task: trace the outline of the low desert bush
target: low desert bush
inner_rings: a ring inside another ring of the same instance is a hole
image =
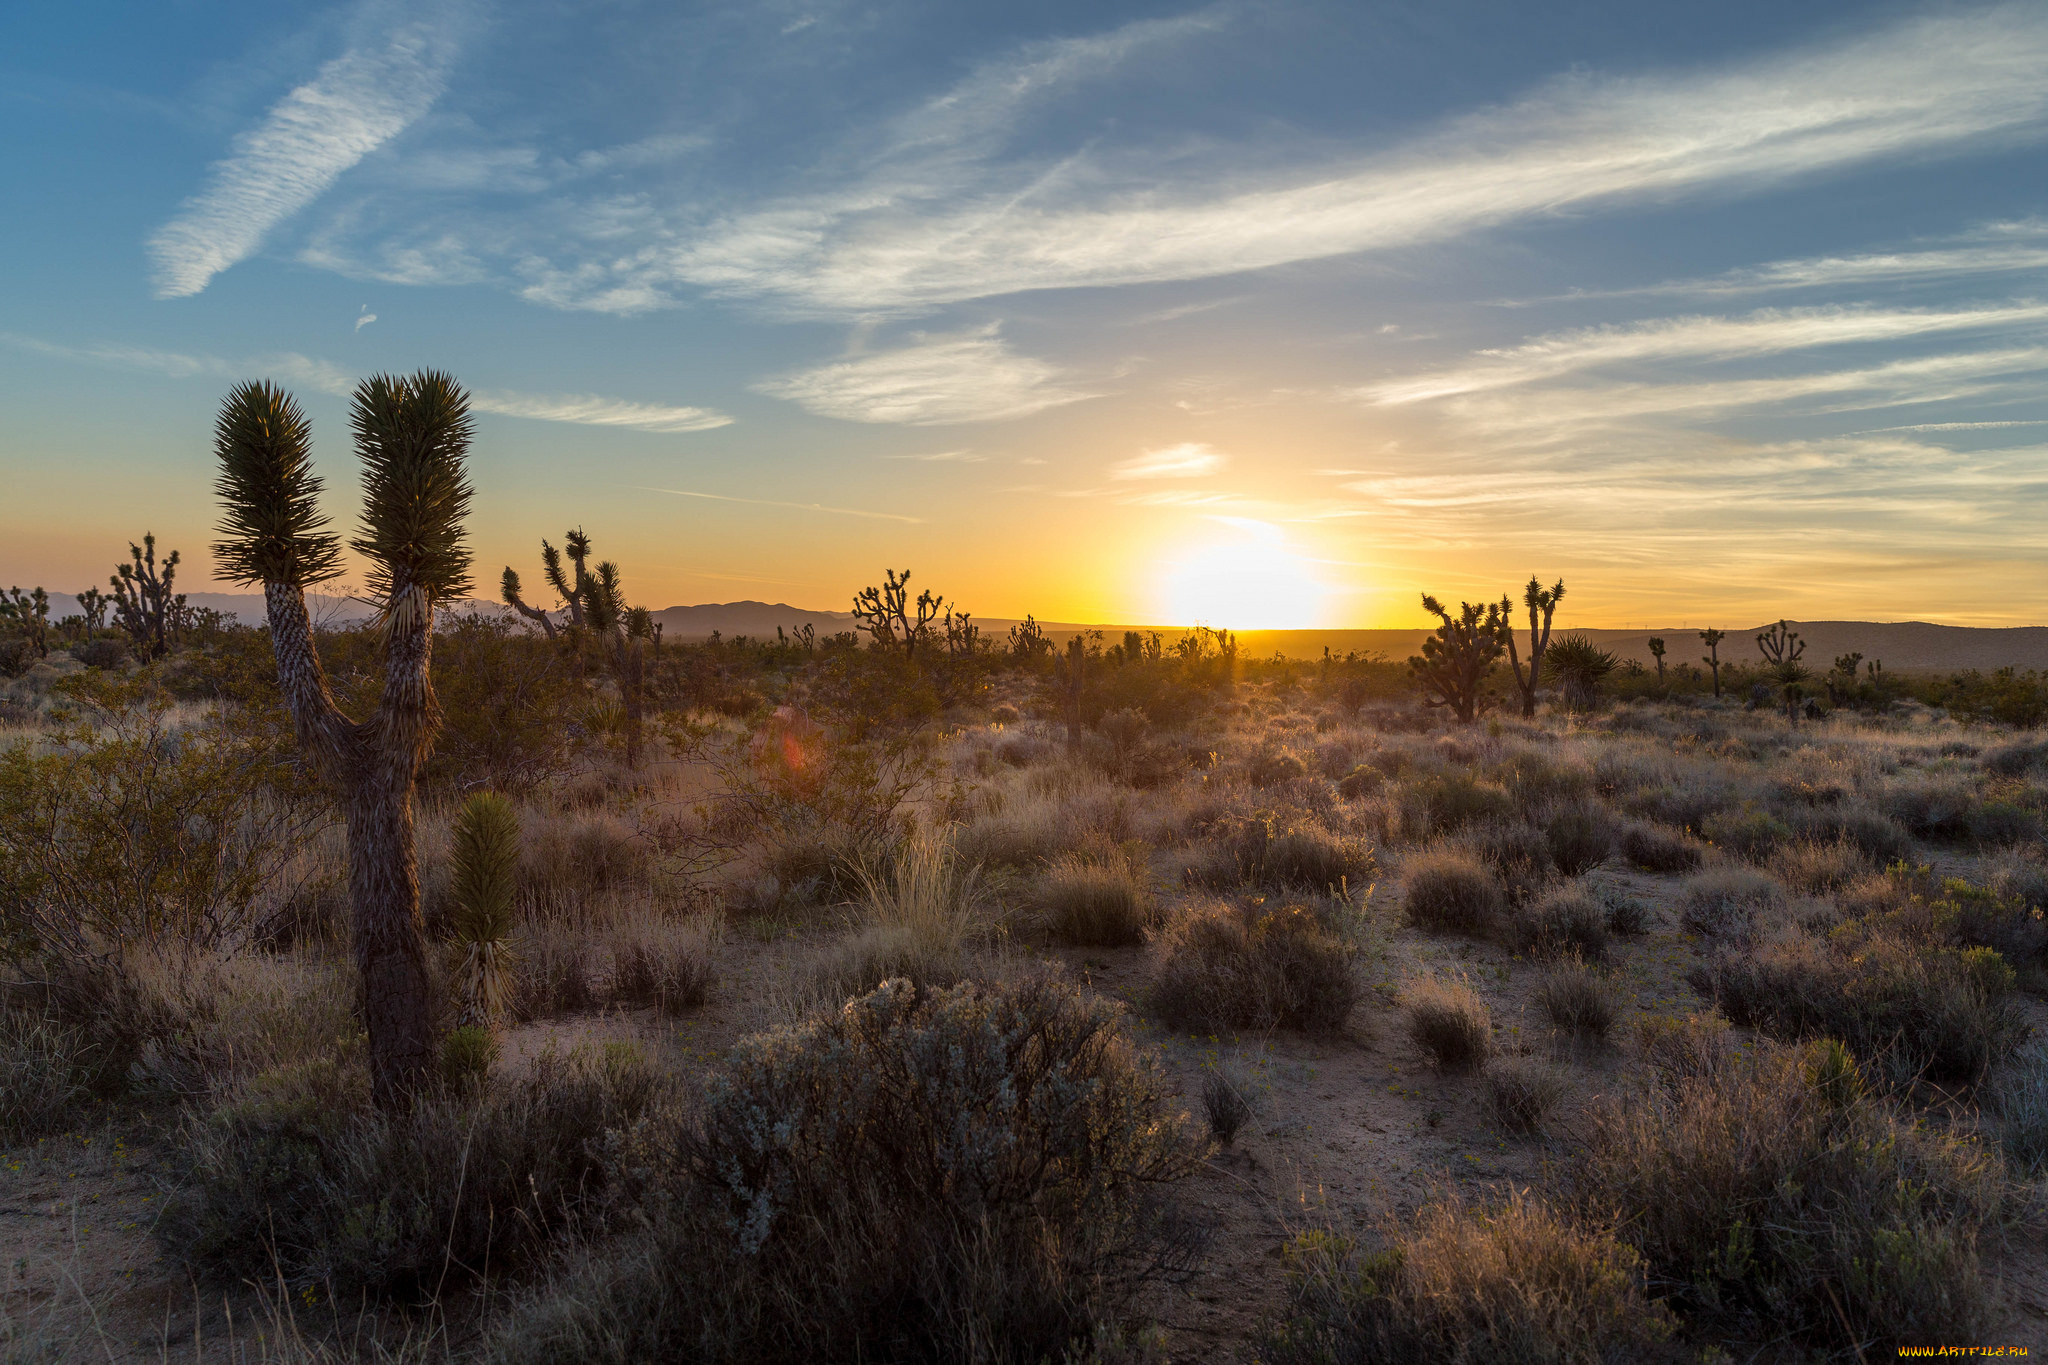
[[[1654,873],[1674,873],[1692,871],[1702,862],[1702,849],[1698,842],[1685,835],[1658,824],[1639,822],[1625,826],[1619,840],[1621,855],[1637,868]]]
[[[1635,1048],[1652,1072],[1668,1083],[1704,1076],[1715,1070],[1734,1050],[1728,1019],[1716,1014],[1681,1016],[1655,1015],[1639,1018],[1634,1029]]]
[[[1375,794],[1386,784],[1386,775],[1377,768],[1369,764],[1358,764],[1337,779],[1336,786],[1339,795],[1348,800],[1359,800]]]
[[[1405,891],[1404,906],[1409,924],[1430,932],[1480,937],[1492,931],[1508,908],[1501,878],[1488,866],[1463,849],[1446,847],[1422,852],[1406,860],[1403,867]]]
[[[82,1030],[67,1025],[43,1011],[26,1008],[0,1009],[0,1142],[12,1143],[60,1131],[90,1097],[92,1071],[89,1040]]]
[[[1556,866],[1551,844],[1544,832],[1526,821],[1486,821],[1468,828],[1455,842],[1467,849],[1497,872],[1510,902],[1519,904],[1537,894],[1554,879]]]
[[[2017,1054],[2002,1068],[1988,1091],[1991,1110],[1997,1115],[1999,1136],[2010,1170],[2022,1177],[2032,1179],[2048,1168],[2048,1051],[2036,1043]]]
[[[1244,1125],[1254,1116],[1257,1108],[1255,1094],[1242,1078],[1221,1068],[1212,1068],[1204,1074],[1200,1096],[1203,1109],[1212,1136],[1225,1147],[1231,1146]]]
[[[522,844],[520,879],[522,893],[531,900],[573,904],[602,891],[646,885],[654,870],[654,847],[623,820],[603,813],[530,818]]]
[[[1372,849],[1360,840],[1337,836],[1308,821],[1288,823],[1270,811],[1218,820],[1212,832],[1212,844],[1186,873],[1189,884],[1219,891],[1241,886],[1265,886],[1321,893],[1340,888],[1359,888],[1369,883],[1378,866]]]
[[[1781,909],[1785,902],[1783,887],[1766,875],[1745,868],[1729,866],[1712,868],[1694,875],[1685,882],[1679,896],[1679,922],[1687,931],[1717,938],[1733,938],[1748,934],[1757,914]]]
[[[1977,803],[1970,782],[1958,776],[1929,776],[1896,782],[1884,795],[1885,812],[1914,836],[1936,842],[1960,842],[1971,837],[1970,817]]]
[[[1762,862],[1781,844],[1794,836],[1792,826],[1764,807],[1752,802],[1739,807],[1715,812],[1701,821],[1700,832],[1707,841],[1737,856],[1753,862]]]
[[[1284,749],[1268,749],[1256,754],[1247,766],[1246,776],[1253,786],[1263,788],[1306,776],[1309,771],[1308,765],[1295,753]]]
[[[1467,772],[1453,772],[1413,779],[1402,790],[1403,801],[1411,813],[1409,827],[1429,829],[1439,834],[1455,832],[1480,821],[1508,819],[1519,813],[1518,802],[1504,787],[1477,778]]]
[[[1861,1062],[1902,1086],[1921,1078],[1943,1084],[1974,1084],[2024,1042],[2026,1027],[2012,999],[2014,973],[1995,951],[1931,946],[1851,923],[1824,940],[1803,933],[1777,937],[1750,952],[1726,956],[1693,973],[1696,984],[1733,1022],[1784,1040],[1828,1037],[1842,1041]]]
[[[1556,867],[1567,876],[1578,876],[1590,871],[1608,858],[1613,851],[1615,840],[1615,822],[1605,807],[1590,801],[1581,801],[1562,807],[1551,814],[1544,827]]]
[[[1838,1045],[1818,1041],[1801,1047],[1763,1043],[1640,1095],[1620,1096],[1595,1109],[1587,1151],[1577,1166],[1583,1203],[1612,1216],[1699,1340],[1772,1352],[1793,1345],[1871,1359],[1903,1342],[1939,1341],[1984,1325],[1987,1293],[1977,1254],[1978,1234],[2003,1214],[2000,1162],[1978,1142],[1923,1124],[1864,1094],[1858,1067]]]
[[[1841,842],[1851,846],[1877,865],[1885,865],[1910,857],[1913,840],[1902,825],[1881,812],[1861,804],[1843,804],[1800,812],[1795,824],[1797,833],[1806,840],[1824,843]]]
[[[1364,1254],[1351,1240],[1320,1233],[1302,1236],[1289,1246],[1291,1313],[1259,1342],[1256,1359],[1275,1365],[1381,1365],[1424,1360],[1455,1365],[1601,1365],[1605,1362],[1677,1362],[1688,1357],[1668,1347],[1674,1326],[1663,1305],[1649,1299],[1642,1257],[1599,1220],[1578,1218],[1525,1191],[1514,1191],[1496,1208],[1471,1207],[1456,1196],[1429,1204],[1377,1254]]]
[[[317,1060],[254,1078],[240,1099],[184,1123],[172,1145],[174,1194],[155,1230],[171,1260],[205,1280],[317,1286],[330,1292],[410,1293],[490,1267],[513,1267],[563,1233],[596,1231],[621,1197],[626,1138],[659,1104],[665,1090],[656,1073],[629,1047],[614,1044],[601,1052],[543,1053],[526,1077],[467,1095],[427,1096],[402,1116],[367,1111],[367,1083],[354,1068]]]
[[[1537,957],[1575,956],[1589,962],[1604,961],[1609,940],[1606,908],[1580,887],[1564,887],[1530,906],[1518,909],[1510,919],[1510,944],[1518,952]]]
[[[1615,891],[1607,891],[1601,896],[1605,927],[1610,934],[1625,937],[1639,936],[1647,931],[1656,918],[1654,912],[1646,902],[1632,895]]]
[[[1402,997],[1408,1015],[1410,1036],[1438,1068],[1445,1071],[1469,1071],[1483,1066],[1492,1048],[1490,1012],[1485,1002],[1466,982],[1424,978],[1410,983]]]
[[[1508,1058],[1494,1063],[1487,1071],[1487,1104],[1496,1122],[1507,1131],[1526,1134],[1540,1131],[1549,1113],[1563,1093],[1565,1081],[1556,1068],[1539,1060],[1528,1058]]]
[[[1546,970],[1539,978],[1533,993],[1534,1002],[1553,1027],[1583,1039],[1605,1039],[1611,1031],[1621,1009],[1618,987],[1611,978],[1576,960],[1568,960]]]
[[[664,1013],[676,1015],[707,1004],[717,977],[714,958],[719,932],[717,922],[689,924],[646,917],[617,926],[611,937],[613,960],[612,996],[617,1000],[652,1006]]]
[[[2041,816],[2035,811],[2008,801],[1990,801],[1973,808],[1968,817],[1969,834],[1973,842],[1986,848],[2006,848],[2040,842],[2043,830]]]
[[[1142,942],[1155,916],[1151,894],[1134,859],[1118,854],[1103,856],[1066,855],[1055,860],[1037,889],[1039,908],[1051,933],[1062,942],[1082,946],[1124,946]]]
[[[587,929],[557,917],[530,920],[516,935],[508,1013],[517,1023],[595,1008],[600,1002],[597,946]]]
[[[647,1226],[565,1273],[502,1321],[487,1355],[498,1362],[790,1362],[880,1360],[978,1365],[1056,1359],[1117,1316],[1146,1284],[1188,1262],[1189,1243],[1164,1194],[1196,1169],[1198,1150],[1161,1071],[1120,1032],[1119,1007],[1052,979],[1034,978],[997,986],[965,985],[935,993],[898,981],[806,1023],[744,1040],[706,1086],[699,1115],[686,1124]]]
[[[1787,886],[1809,895],[1818,895],[1839,890],[1873,871],[1868,857],[1861,848],[1845,839],[1823,842],[1800,839],[1781,845],[1770,858],[1771,872]]]
[[[1152,1009],[1169,1027],[1194,1032],[1291,1028],[1322,1033],[1342,1028],[1360,993],[1352,966],[1356,948],[1312,910],[1298,905],[1272,909],[1256,901],[1243,905],[1217,902],[1187,907],[1160,936],[1161,961],[1148,998]]]

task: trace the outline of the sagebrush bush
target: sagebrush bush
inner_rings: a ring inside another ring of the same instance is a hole
[[[1036,891],[1040,910],[1051,933],[1063,942],[1080,946],[1125,946],[1142,942],[1155,916],[1150,890],[1133,859],[1124,856],[1090,857],[1067,855],[1055,860]]]
[[[1646,1093],[1617,1097],[1595,1108],[1586,1154],[1576,1167],[1581,1202],[1612,1214],[1697,1339],[1770,1351],[1790,1343],[1873,1359],[1900,1343],[1940,1341],[1982,1329],[1988,1305],[1976,1247],[1980,1232],[2001,1216],[2005,1193],[1998,1160],[1978,1142],[1923,1123],[1864,1094],[1855,1064],[1826,1042],[1794,1047],[1762,1043]]]
[[[1683,1016],[1655,1015],[1639,1018],[1634,1029],[1635,1049],[1653,1073],[1668,1082],[1703,1076],[1717,1068],[1733,1051],[1729,1020],[1719,1014]]]
[[[700,1114],[687,1125],[650,1224],[545,1288],[494,1332],[489,1355],[498,1362],[618,1362],[674,1358],[718,1362],[900,1361],[989,1363],[1052,1360],[1116,1317],[1149,1281],[1187,1262],[1189,1246],[1165,1193],[1196,1168],[1198,1151],[1163,1073],[1120,1032],[1118,1007],[1048,978],[1031,979],[924,992],[900,980],[806,1023],[744,1040],[706,1085]]]
[[[1545,822],[1544,829],[1556,867],[1567,876],[1578,876],[1590,871],[1611,856],[1615,841],[1615,822],[1606,808],[1593,801],[1580,801],[1558,808]]]
[[[1977,803],[1973,788],[1967,780],[1954,776],[1929,776],[1921,778],[1899,780],[1883,796],[1885,811],[1914,836],[1936,842],[1960,842],[1971,837],[1970,817]]]
[[[1720,810],[1706,817],[1700,824],[1701,835],[1709,842],[1749,861],[1761,862],[1794,834],[1791,825],[1770,811],[1752,802],[1737,808]]]
[[[1556,1068],[1534,1058],[1509,1058],[1494,1063],[1487,1071],[1487,1104],[1496,1122],[1509,1131],[1526,1134],[1540,1131],[1547,1116],[1563,1093],[1565,1081]]]
[[[1839,890],[1873,871],[1870,860],[1861,848],[1845,839],[1826,842],[1798,839],[1780,846],[1770,858],[1771,873],[1788,886],[1811,896]]]
[[[1619,842],[1622,855],[1633,865],[1645,871],[1660,873],[1688,872],[1698,868],[1702,860],[1702,850],[1697,841],[1661,825],[1637,822],[1622,829]]]
[[[1506,911],[1507,903],[1501,880],[1493,870],[1462,849],[1448,847],[1421,852],[1404,861],[1404,908],[1409,924],[1427,931],[1479,937],[1492,931]]]
[[[1372,849],[1359,840],[1335,835],[1308,821],[1288,823],[1269,811],[1246,817],[1227,817],[1216,822],[1210,849],[1187,871],[1186,880],[1193,885],[1221,891],[1240,886],[1265,886],[1323,893],[1340,888],[1357,888],[1369,884],[1378,866]]]
[[[1368,1256],[1350,1240],[1320,1233],[1299,1237],[1289,1248],[1291,1313],[1264,1335],[1255,1358],[1270,1365],[1394,1365],[1398,1362],[1440,1361],[1455,1365],[1605,1365],[1609,1362],[1678,1362],[1689,1357],[1669,1347],[1674,1325],[1662,1304],[1649,1299],[1642,1257],[1601,1221],[1574,1216],[1525,1191],[1513,1191],[1498,1207],[1471,1207],[1455,1196],[1424,1206],[1411,1227],[1396,1231],[1387,1250]]]
[[[1863,804],[1843,804],[1802,812],[1796,823],[1797,834],[1808,840],[1822,843],[1843,842],[1862,852],[1869,860],[1880,866],[1908,858],[1912,852],[1912,838],[1896,820]]]
[[[1537,894],[1555,878],[1555,862],[1550,841],[1543,831],[1525,821],[1487,821],[1469,828],[1455,841],[1497,872],[1510,902],[1518,904]]]
[[[1467,1071],[1483,1066],[1492,1048],[1490,1011],[1482,998],[1466,982],[1426,978],[1411,982],[1402,995],[1409,1022],[1409,1035],[1440,1070]]]
[[[1749,869],[1731,866],[1708,869],[1689,878],[1682,887],[1679,899],[1680,924],[1688,931],[1716,938],[1738,937],[1748,933],[1758,914],[1781,909],[1785,902],[1783,888],[1771,878]]]
[[[1369,764],[1360,763],[1336,779],[1337,792],[1346,800],[1359,800],[1377,793],[1386,783],[1386,775],[1379,769]]]
[[[509,1268],[542,1252],[561,1234],[600,1231],[626,1191],[628,1135],[641,1128],[666,1093],[663,1081],[631,1048],[614,1043],[600,1052],[542,1053],[527,1076],[461,1094],[423,1097],[407,1114],[385,1115],[367,1109],[368,1082],[352,1068],[318,1061],[253,1079],[243,1097],[204,1115],[188,1115],[171,1146],[174,1192],[154,1231],[168,1258],[194,1275],[219,1283],[260,1282],[352,1293],[411,1293],[491,1267]]]
[[[1195,1032],[1287,1028],[1324,1033],[1341,1028],[1359,997],[1353,966],[1356,949],[1312,910],[1298,905],[1273,908],[1256,901],[1246,904],[1212,903],[1189,906],[1160,935],[1160,962],[1148,999],[1152,1011],[1170,1027]]]
[[[1439,833],[1453,833],[1479,821],[1509,819],[1518,813],[1518,802],[1504,787],[1478,778],[1468,772],[1453,772],[1417,778],[1407,783],[1402,792],[1403,803],[1413,812],[1410,827],[1429,829]]]
[[[1974,1084],[2022,1043],[2027,1028],[2012,998],[2014,973],[1995,951],[1983,948],[1955,949],[1913,942],[1886,931],[1850,924],[1824,941],[1802,933],[1775,938],[1752,951],[1723,957],[1694,972],[1695,983],[1735,1023],[1787,1041],[1823,1037],[1841,1040],[1862,1061],[1901,1085],[1922,1078],[1944,1084]]]
[[[1575,956],[1592,963],[1605,960],[1609,939],[1606,908],[1580,887],[1564,887],[1530,906],[1520,908],[1509,918],[1509,940],[1515,951],[1537,957]]]
[[[1621,1009],[1618,988],[1612,979],[1580,961],[1567,960],[1545,971],[1539,978],[1533,993],[1534,1002],[1553,1027],[1582,1038],[1605,1039],[1611,1031]]]

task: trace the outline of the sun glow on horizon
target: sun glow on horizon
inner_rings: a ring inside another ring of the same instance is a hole
[[[1229,523],[1243,533],[1243,538],[1209,544],[1168,560],[1164,566],[1164,599],[1169,619],[1177,623],[1198,624],[1235,631],[1305,629],[1322,626],[1325,603],[1332,589],[1318,578],[1309,560],[1289,545],[1280,529],[1265,523],[1232,518]]]

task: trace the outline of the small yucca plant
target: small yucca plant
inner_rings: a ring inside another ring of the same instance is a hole
[[[520,830],[516,813],[508,799],[493,793],[477,793],[464,804],[454,828],[453,875],[455,944],[459,954],[455,982],[459,1027],[494,1029],[505,1010],[511,985],[512,951],[510,942]]]

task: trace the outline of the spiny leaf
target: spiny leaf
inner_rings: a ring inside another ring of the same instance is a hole
[[[305,586],[340,575],[339,538],[321,531],[326,522],[317,505],[322,483],[311,471],[309,422],[291,395],[263,380],[236,386],[223,402],[216,424],[215,451],[221,468],[215,487],[226,511],[217,529],[224,538],[213,546],[219,578],[241,583],[274,582]]]

